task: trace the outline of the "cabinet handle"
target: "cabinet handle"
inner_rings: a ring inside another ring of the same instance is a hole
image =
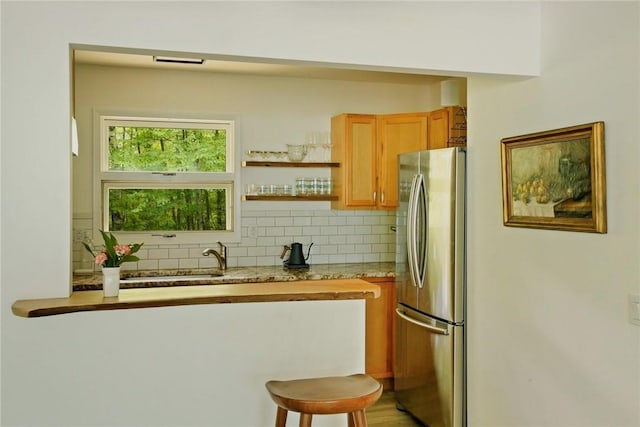
[[[384,191],[382,191],[381,196],[381,203],[384,203],[385,199],[385,196]]]
[[[373,196],[373,201],[376,202],[377,198],[377,192],[374,191]]]

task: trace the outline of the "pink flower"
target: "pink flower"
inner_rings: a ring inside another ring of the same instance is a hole
[[[116,245],[114,248],[115,251],[118,256],[120,257],[129,255],[131,252],[131,248],[127,245]]]
[[[106,253],[104,252],[102,252],[95,256],[95,264],[100,265],[104,264],[107,261],[108,257]]]

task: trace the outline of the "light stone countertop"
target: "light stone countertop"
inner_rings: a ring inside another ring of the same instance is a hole
[[[222,272],[216,269],[149,270],[131,271],[122,271],[122,278],[134,277],[165,276],[224,273],[222,276],[188,280],[170,280],[139,282],[130,283],[121,280],[120,289],[159,287],[253,283],[283,282],[315,280],[386,278],[395,278],[395,264],[391,262],[381,262],[379,263],[320,264],[303,270],[287,269],[281,266],[235,267]],[[73,275],[73,291],[102,290],[102,273],[98,272],[92,275]]]

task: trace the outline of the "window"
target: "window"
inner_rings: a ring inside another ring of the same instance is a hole
[[[99,216],[96,220],[100,228],[119,234],[126,234],[127,239],[152,243],[206,243],[237,238],[235,183],[237,179],[235,163],[234,120],[173,119],[99,115],[100,140],[99,165],[96,182],[97,198]]]

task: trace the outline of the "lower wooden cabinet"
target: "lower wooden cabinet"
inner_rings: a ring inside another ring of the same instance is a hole
[[[367,281],[377,284],[381,289],[381,294],[379,298],[366,300],[365,363],[365,372],[380,381],[386,390],[393,389],[394,347],[395,326],[394,322],[395,316],[396,294],[395,282],[393,278],[368,278]]]

